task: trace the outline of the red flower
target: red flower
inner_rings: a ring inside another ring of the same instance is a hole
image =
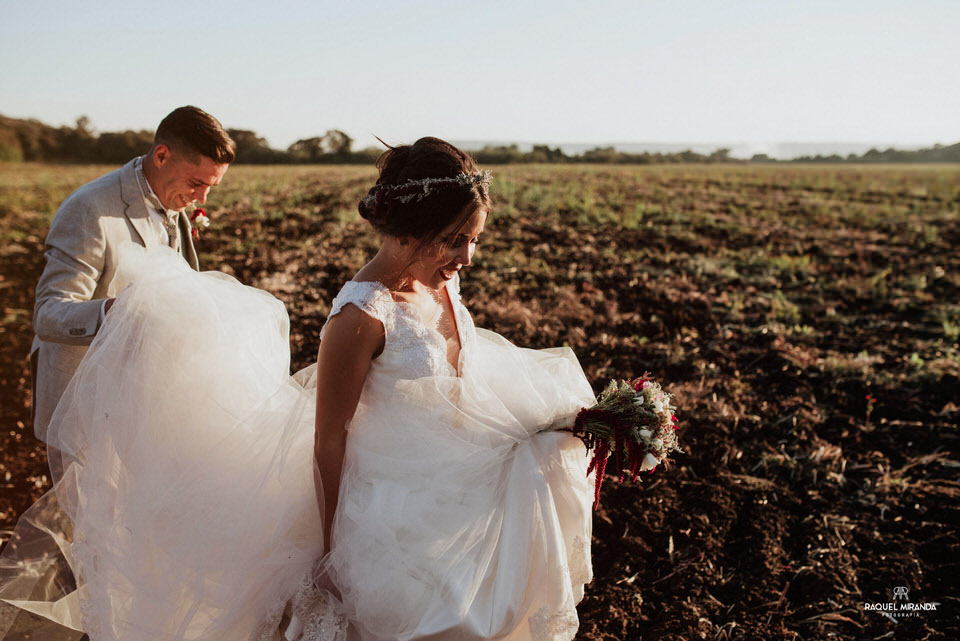
[[[191,227],[191,234],[194,239],[198,239],[200,229],[206,229],[209,225],[209,218],[203,208],[196,208],[193,212],[190,218],[192,224]]]

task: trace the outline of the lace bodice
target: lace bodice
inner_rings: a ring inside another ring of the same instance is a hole
[[[447,359],[445,338],[435,329],[425,325],[417,308],[411,303],[396,301],[386,286],[377,281],[348,281],[333,301],[327,321],[341,311],[345,305],[352,304],[382,323],[385,330],[385,345],[382,353],[374,359],[371,368],[371,375],[381,378],[385,375],[395,379],[412,379],[428,376],[455,376],[462,373],[468,364],[469,356],[476,339],[476,331],[469,312],[459,298],[459,282],[458,278],[447,285],[461,346],[458,372],[454,369]],[[322,340],[326,324],[320,334]]]

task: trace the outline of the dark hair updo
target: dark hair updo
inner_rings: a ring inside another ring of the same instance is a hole
[[[421,248],[435,240],[445,228],[458,221],[465,222],[473,212],[479,209],[488,210],[491,205],[487,181],[473,181],[468,184],[444,184],[442,188],[433,189],[425,195],[418,187],[416,196],[405,201],[399,196],[403,189],[389,189],[409,181],[433,178],[453,178],[463,174],[470,176],[479,174],[478,167],[472,158],[451,144],[437,138],[427,137],[418,140],[412,145],[391,146],[376,160],[380,175],[376,184],[358,206],[361,216],[369,221],[378,232],[394,237],[409,236],[418,240]]]

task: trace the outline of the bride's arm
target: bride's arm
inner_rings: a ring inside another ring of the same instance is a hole
[[[314,457],[318,504],[323,515],[324,550],[329,552],[333,520],[337,505],[347,434],[345,427],[355,412],[372,359],[384,348],[384,329],[381,323],[352,305],[347,305],[328,321],[319,347],[317,375],[317,402]]]

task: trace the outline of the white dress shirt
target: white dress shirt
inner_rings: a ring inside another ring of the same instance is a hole
[[[175,210],[165,209],[158,209],[154,203],[161,203],[144,175],[144,179],[141,183],[141,191],[145,206],[149,214],[151,226],[156,232],[158,238],[163,245],[169,245],[169,236],[166,228],[164,224],[165,219],[172,223],[175,229],[177,227],[176,223],[179,212]],[[142,167],[143,157],[140,157],[135,165],[135,170],[142,175],[143,171]],[[149,193],[143,193],[143,185]]]

